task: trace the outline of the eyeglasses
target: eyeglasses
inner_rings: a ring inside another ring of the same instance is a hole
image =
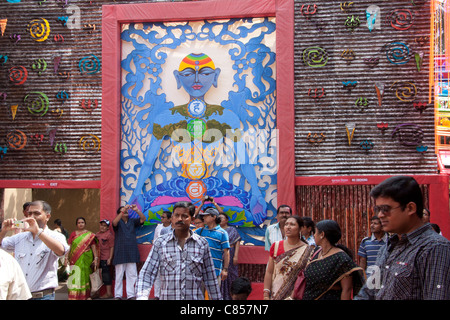
[[[387,214],[391,212],[393,210],[402,207],[402,205],[392,208],[391,206],[387,205],[382,205],[378,206],[374,206],[374,213],[377,214],[381,212],[384,214]]]

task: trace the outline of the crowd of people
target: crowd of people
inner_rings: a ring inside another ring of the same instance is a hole
[[[247,299],[252,291],[252,284],[248,278],[239,276],[238,268],[239,250],[241,239],[236,228],[228,224],[228,217],[212,198],[205,198],[197,208],[191,202],[177,202],[172,212],[166,211],[161,215],[161,224],[157,226],[151,250],[140,270],[136,267],[141,260],[136,238],[136,231],[147,219],[136,205],[119,207],[114,221],[101,220],[98,233],[87,231],[84,217],[76,218],[76,230],[69,235],[59,221],[55,221],[55,230],[50,230],[47,224],[51,216],[51,206],[43,200],[24,204],[24,218],[19,226],[13,218],[3,221],[0,236],[1,248],[14,253],[14,257],[0,249],[0,299],[54,299],[58,280],[58,270],[67,270],[68,300],[85,300],[93,297],[123,299],[124,274],[126,299],[148,300],[154,288],[154,299],[169,300],[230,300]],[[309,217],[296,216],[288,205],[280,205],[277,211],[277,223],[266,227],[265,247],[269,255],[264,280],[263,299],[268,300],[428,300],[450,300],[450,271],[450,242],[440,234],[439,227],[430,223],[430,212],[424,206],[421,189],[414,178],[403,176],[388,178],[371,190],[370,195],[374,201],[374,215],[370,220],[370,236],[362,239],[356,256],[346,247],[341,244],[342,230],[335,220],[314,221]],[[100,297],[98,288],[91,290],[93,271],[101,270],[101,280],[107,291]],[[138,214],[137,218],[128,217],[130,209]],[[7,231],[14,231],[14,235],[6,236]]]

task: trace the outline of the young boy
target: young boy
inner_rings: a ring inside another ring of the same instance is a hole
[[[109,231],[110,221],[106,219],[101,221],[100,222],[100,231],[96,235],[99,241],[100,251],[100,267],[102,270],[102,278],[103,282],[106,287],[106,294],[105,294],[99,298],[101,299],[113,298],[112,289],[112,279],[110,269],[114,251],[114,239],[113,234]]]

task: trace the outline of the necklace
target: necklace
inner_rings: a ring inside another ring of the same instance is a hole
[[[333,246],[332,246],[326,251],[328,252],[324,253],[322,252],[321,256],[322,258],[326,256],[333,248]]]

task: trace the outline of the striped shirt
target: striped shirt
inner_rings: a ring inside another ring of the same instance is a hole
[[[229,239],[228,233],[224,229],[219,226],[217,226],[211,230],[207,227],[196,229],[195,232],[203,237],[205,237],[208,242],[213,260],[216,272],[216,276],[219,276],[222,270],[223,266],[223,254],[224,250],[230,248]]]
[[[1,244],[3,249],[13,252],[16,259],[21,267],[26,279],[28,285],[31,292],[35,292],[47,289],[58,287],[58,280],[57,273],[59,257],[52,251],[38,238],[34,238],[30,231],[26,231],[9,237],[5,237]],[[46,225],[43,233],[59,241],[64,247],[66,254],[70,248],[64,235],[58,232],[50,230]]]
[[[149,294],[152,287],[158,274],[160,275],[161,286],[159,298],[162,300],[204,300],[203,285],[205,286],[211,300],[217,300],[221,299],[221,295],[214,269],[208,242],[202,237],[190,231],[191,235],[186,241],[182,249],[178,244],[178,241],[173,232],[162,235],[155,240],[152,249],[143,266],[139,274],[137,285],[137,299],[148,299]]]
[[[358,251],[358,255],[363,258],[367,258],[367,267],[374,265],[378,254],[379,249],[384,245],[386,244],[388,237],[389,236],[385,233],[383,237],[379,240],[378,241],[374,235],[370,236],[372,237],[367,237],[363,239],[361,243]]]
[[[276,224],[271,225],[266,228],[265,237],[265,251],[269,251],[273,243],[277,242],[278,241],[284,240],[282,234],[279,224],[280,223],[276,223]]]
[[[411,232],[400,236],[394,235],[388,239],[387,245],[382,247],[379,252],[376,263],[378,270],[371,276],[355,298],[357,300],[369,300],[373,299],[382,300],[450,300],[450,274],[449,270],[450,260],[450,241],[433,231],[429,223],[428,223]]]

